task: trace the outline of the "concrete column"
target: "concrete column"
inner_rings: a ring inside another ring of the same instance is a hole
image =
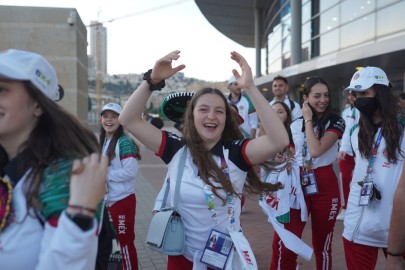
[[[301,35],[301,30],[302,28],[301,23],[302,25],[301,12],[302,7],[301,5],[301,1],[293,0],[291,2],[290,0],[291,6],[291,65],[293,65],[301,63],[302,59],[301,54],[301,42],[302,44]]]
[[[256,59],[256,77],[261,77],[261,58],[262,38],[262,9],[257,8],[256,7],[254,11],[255,25],[255,34],[254,32],[255,37],[255,41]]]

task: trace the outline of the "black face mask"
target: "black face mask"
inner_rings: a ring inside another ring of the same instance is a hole
[[[356,100],[354,102],[354,106],[363,114],[368,117],[372,117],[373,113],[377,110],[378,106],[378,103],[375,97],[359,97],[361,98],[356,98]]]

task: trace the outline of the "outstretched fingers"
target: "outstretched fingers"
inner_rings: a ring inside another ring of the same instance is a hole
[[[174,50],[176,51],[173,51],[156,61],[155,65],[152,71],[151,77],[152,81],[158,82],[165,79],[169,78],[178,72],[186,67],[184,64],[179,65],[175,67],[172,67],[172,62],[179,59],[180,55],[180,51],[178,50]]]
[[[241,74],[235,69],[232,70],[232,72],[235,77],[238,81],[238,84],[242,87],[246,87],[253,84],[253,77],[251,69],[245,58],[242,55],[235,51],[231,51],[231,59],[238,63],[240,67],[242,72]]]

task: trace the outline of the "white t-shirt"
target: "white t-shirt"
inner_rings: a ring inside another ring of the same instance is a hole
[[[396,164],[389,163],[385,153],[386,141],[382,137],[373,167],[374,176],[373,181],[381,192],[381,201],[367,205],[369,206],[359,206],[361,186],[357,182],[363,181],[366,175],[366,170],[368,166],[368,160],[362,157],[359,151],[358,142],[358,136],[359,128],[357,127],[351,136],[352,143],[355,154],[355,166],[345,215],[343,237],[350,241],[363,245],[379,247],[387,247],[388,235],[393,203],[394,194],[403,168],[403,158],[398,155],[398,160]],[[403,137],[399,148],[405,150],[405,140]],[[374,142],[378,135],[379,131],[375,135]]]
[[[303,129],[305,126],[303,118],[301,117],[294,121],[291,125],[291,129],[295,150],[295,157],[299,165],[303,167],[303,155],[302,157],[304,143],[305,139],[305,133]],[[319,157],[312,159],[312,164],[314,169],[320,167],[327,166],[331,164],[337,160],[338,148],[338,140],[328,150]],[[333,132],[337,134],[339,138],[341,138],[345,128],[345,124],[343,119],[339,116],[331,114],[325,126],[325,132]],[[306,156],[305,160],[310,160],[310,155],[309,151],[306,151]],[[318,125],[314,127],[315,135],[319,129]]]
[[[198,251],[202,251],[210,234],[212,228],[216,228],[222,231],[226,231],[230,223],[230,215],[227,213],[228,209],[228,204],[223,205],[221,200],[215,196],[214,200],[215,210],[217,218],[213,219],[207,205],[206,196],[204,189],[204,182],[199,176],[198,169],[192,160],[189,148],[187,155],[180,190],[180,197],[178,211],[182,217],[185,229],[185,239],[186,248],[184,256],[191,261],[193,261],[193,254]],[[221,167],[221,155],[225,158],[228,168],[230,178],[235,190],[241,195],[248,171],[252,165],[246,158],[245,149],[248,140],[242,140],[229,143],[219,143],[210,150],[219,167]],[[184,140],[176,135],[162,130],[163,139],[158,154],[167,165],[170,179],[170,187],[171,191],[175,190],[178,170],[181,155],[185,144]],[[238,231],[240,228],[240,219],[241,203],[239,197],[233,197],[234,205],[233,205],[235,221],[234,230]],[[174,202],[174,192],[169,193],[171,204],[172,206]],[[227,197],[223,191],[219,191],[222,197]]]
[[[27,202],[23,190],[25,181],[27,181],[27,174],[20,179],[13,179],[18,181],[12,192],[12,203],[14,219],[4,230],[0,232],[0,269],[24,270],[39,269],[43,270],[66,269],[76,269],[81,270],[94,269],[97,251],[97,237],[96,233],[97,227],[95,219],[91,230],[84,231],[77,226],[71,219],[67,217],[63,211],[59,217],[57,227],[52,225],[48,222],[42,223],[38,218],[32,208],[27,209]]]
[[[111,205],[113,203],[123,199],[128,196],[135,193],[136,177],[138,170],[138,162],[137,158],[139,154],[139,151],[134,142],[127,136],[123,134],[119,139],[115,147],[115,156],[112,160],[108,168],[107,181],[108,192],[107,197],[107,204]],[[107,139],[104,144],[102,152],[106,155],[111,139]]]

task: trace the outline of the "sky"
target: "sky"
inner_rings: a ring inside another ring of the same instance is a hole
[[[103,22],[108,34],[107,41],[108,45],[108,71],[109,75],[134,73],[141,74],[153,67],[155,61],[173,50],[181,50],[180,59],[173,64],[185,64],[187,68],[183,70],[186,76],[208,81],[226,81],[232,74],[233,67],[239,70],[237,64],[230,59],[230,51],[237,51],[245,57],[255,75],[255,53],[253,48],[246,48],[231,40],[214,28],[202,14],[193,0],[34,0],[0,0],[0,5],[31,6],[75,8],[84,24],[88,26],[93,19]]]

